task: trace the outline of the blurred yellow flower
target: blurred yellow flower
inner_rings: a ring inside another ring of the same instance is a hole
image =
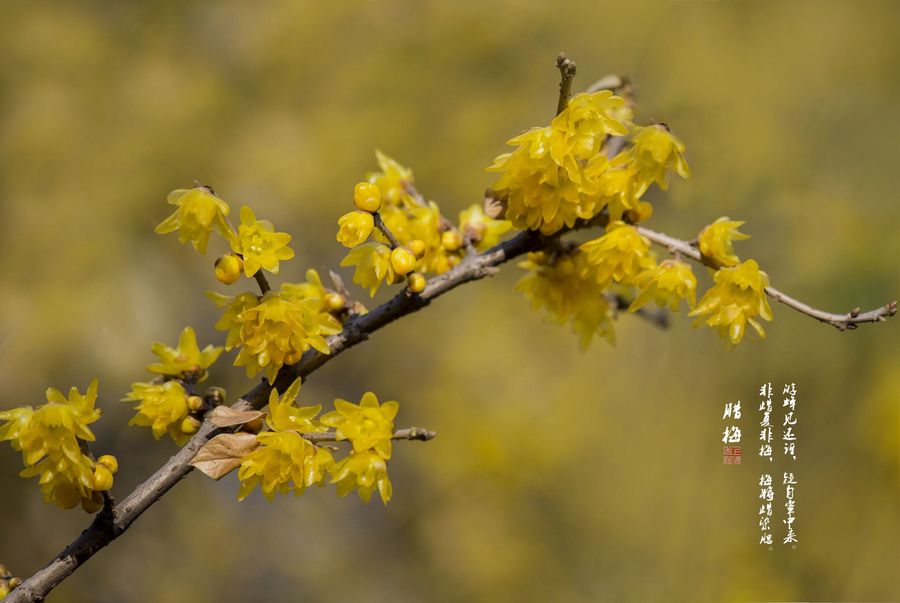
[[[414,201],[409,196],[405,188],[405,183],[411,183],[415,180],[411,169],[403,166],[387,155],[376,149],[376,159],[381,171],[367,174],[367,179],[376,185],[380,190],[382,200],[385,205],[399,205],[403,202],[408,205],[414,205]]]
[[[226,202],[214,195],[209,187],[200,186],[190,189],[180,189],[172,191],[166,199],[169,204],[175,205],[179,208],[155,228],[156,234],[165,234],[178,230],[180,243],[191,241],[195,247],[201,254],[205,253],[209,237],[214,227],[219,229],[223,236],[227,236],[231,229],[227,224],[226,217],[230,212],[230,208]]]
[[[176,377],[182,376],[203,381],[207,376],[207,370],[218,358],[225,348],[218,346],[208,345],[201,351],[198,346],[195,331],[190,327],[186,327],[181,334],[176,349],[157,341],[151,345],[151,352],[159,358],[160,362],[147,366],[147,370],[152,373]]]
[[[182,422],[189,415],[188,394],[180,382],[175,380],[171,380],[161,383],[136,382],[131,385],[131,390],[122,400],[128,402],[139,402],[134,408],[138,413],[129,421],[129,425],[150,427],[155,439],[160,439],[166,432],[177,444],[182,445],[190,438],[191,433],[185,433],[182,429]]]
[[[331,470],[332,476],[332,483],[336,483],[338,495],[343,497],[357,488],[359,497],[368,504],[373,492],[377,488],[384,504],[388,503],[392,495],[392,486],[387,471],[387,464],[384,458],[373,450],[363,452],[354,452],[335,464]]]
[[[483,206],[479,204],[474,204],[459,214],[459,228],[462,233],[471,240],[478,251],[483,251],[497,245],[503,235],[512,229],[512,223],[508,220],[491,218],[485,214]]]
[[[368,212],[360,210],[356,210],[345,214],[338,219],[339,229],[336,240],[346,247],[352,248],[357,246],[366,241],[371,234],[374,228],[374,218],[372,214]]]
[[[527,260],[518,265],[530,271],[519,280],[515,288],[524,294],[535,311],[543,309],[547,312],[549,319],[558,324],[570,323],[572,331],[579,336],[579,342],[582,348],[587,348],[595,336],[603,337],[611,343],[616,342],[612,319],[614,312],[604,295],[604,289],[593,277],[584,252],[576,251],[569,254],[553,256],[544,252],[529,253]]]
[[[385,459],[390,459],[392,450],[393,422],[399,409],[399,404],[395,401],[389,401],[380,405],[375,394],[371,392],[366,392],[358,405],[339,398],[334,401],[335,410],[324,415],[321,419],[322,424],[336,429],[336,439],[341,440],[350,440],[356,453],[372,449]]]
[[[696,300],[696,289],[697,281],[689,264],[678,260],[665,260],[657,266],[639,273],[634,280],[635,285],[640,288],[640,292],[629,307],[629,311],[634,311],[653,301],[660,307],[668,306],[671,311],[677,311],[682,300],[686,301],[690,307],[694,307]]]
[[[239,225],[237,234],[231,238],[231,247],[234,252],[242,256],[244,273],[248,277],[253,276],[261,267],[275,274],[279,274],[279,261],[289,260],[294,257],[294,251],[287,246],[292,237],[288,233],[275,232],[274,227],[271,222],[264,220],[257,220],[253,211],[249,206],[243,206],[240,211],[241,224]]]
[[[756,261],[751,259],[735,266],[721,268],[714,273],[715,284],[703,297],[688,316],[699,316],[693,326],[704,324],[718,328],[721,336],[729,341],[729,347],[741,342],[748,322],[762,339],[766,336],[761,324],[754,318],[758,316],[768,321],[774,318],[764,289],[770,285],[767,274],[760,270]],[[704,315],[710,316],[704,319]]]
[[[356,266],[353,281],[362,287],[368,289],[373,298],[384,279],[393,284],[397,279],[391,263],[391,249],[382,243],[374,242],[369,242],[352,249],[341,262],[340,266]]]
[[[579,248],[587,255],[588,270],[593,273],[598,283],[605,286],[613,282],[630,283],[638,273],[654,266],[655,262],[650,253],[650,242],[638,232],[635,227],[617,221],[609,224],[604,235],[582,244]]]
[[[722,266],[733,266],[740,262],[739,257],[734,253],[733,241],[749,239],[750,236],[736,230],[746,222],[742,221],[736,221],[730,220],[726,217],[719,217],[714,223],[703,228],[698,237],[700,251],[703,255],[713,259]]]

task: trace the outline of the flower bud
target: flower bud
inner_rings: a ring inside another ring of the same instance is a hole
[[[407,247],[397,247],[391,251],[391,264],[395,272],[399,275],[405,275],[414,270],[417,261],[414,252]]]
[[[409,242],[408,246],[415,255],[416,259],[420,259],[424,256],[427,249],[427,244],[423,241],[419,239],[415,239]]]
[[[192,434],[197,432],[202,422],[196,418],[192,416],[188,416],[180,423],[180,429],[183,433],[188,434]]]
[[[110,489],[113,484],[113,472],[104,464],[97,463],[94,468],[93,479],[93,489],[96,491],[105,491]]]
[[[381,192],[378,186],[370,182],[359,182],[354,189],[354,203],[359,210],[373,213],[379,210],[381,206]]]
[[[231,285],[239,279],[243,270],[243,260],[239,257],[233,254],[227,254],[218,258],[215,263],[215,275],[217,279],[224,284]]]
[[[12,577],[7,580],[7,584],[10,589],[14,589],[20,585],[21,583],[21,579],[17,577]]]
[[[284,363],[287,365],[291,365],[296,364],[300,360],[302,356],[302,352],[298,350],[292,350],[285,355]]]
[[[441,245],[448,251],[454,251],[460,248],[463,242],[462,237],[458,230],[446,230],[441,237]]]
[[[351,248],[356,247],[366,241],[371,234],[374,228],[374,219],[372,214],[365,211],[356,210],[343,215],[338,219],[339,229],[336,237],[337,241],[346,247]]]
[[[81,505],[85,512],[90,513],[95,513],[103,507],[103,496],[98,492],[93,492],[91,497],[81,499]]]
[[[330,312],[341,312],[346,306],[346,298],[341,294],[334,292],[330,292],[325,295],[324,300],[325,305]]]
[[[426,285],[426,279],[422,273],[414,272],[408,275],[408,286],[409,290],[413,293],[419,293],[423,291]]]
[[[226,398],[226,391],[220,387],[212,386],[207,389],[205,393],[205,398],[211,405],[215,406],[223,404]]]
[[[187,398],[187,404],[189,409],[193,412],[199,412],[204,408],[205,404],[204,400],[200,396],[192,395]]]
[[[108,468],[111,473],[113,474],[117,473],[118,469],[118,462],[115,456],[107,454],[101,456],[97,459],[97,463]]]

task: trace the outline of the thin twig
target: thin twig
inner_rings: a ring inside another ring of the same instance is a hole
[[[436,436],[435,432],[427,429],[414,427],[395,430],[391,438],[397,440],[420,441],[428,441],[432,439]],[[302,434],[303,438],[313,443],[332,442],[337,441],[336,436],[336,432],[330,431],[321,433],[310,433]]]
[[[799,312],[822,322],[829,324],[841,331],[856,329],[859,324],[881,322],[897,313],[897,301],[893,301],[881,307],[862,313],[859,308],[846,313],[831,313],[815,308],[788,295],[771,286],[765,289],[766,294],[777,301]],[[688,242],[644,227],[637,227],[638,232],[655,244],[666,248],[673,254],[678,253],[714,269],[721,268],[713,259],[702,254],[699,249]]]
[[[262,295],[264,295],[270,291],[271,289],[270,285],[261,268],[253,275],[258,284]]]
[[[576,74],[576,63],[570,59],[563,53],[559,53],[556,59],[556,66],[560,72],[559,94],[556,115],[559,115],[566,107],[571,94],[573,80]]]
[[[374,219],[375,227],[381,231],[389,241],[392,249],[399,247],[400,244],[383,220],[379,212],[374,212]]]

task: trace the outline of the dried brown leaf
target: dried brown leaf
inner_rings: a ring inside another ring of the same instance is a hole
[[[255,434],[242,433],[221,434],[213,438],[200,449],[192,460],[190,464],[216,481],[238,467],[244,457],[259,446]]]
[[[243,411],[233,409],[227,406],[218,406],[209,413],[208,418],[213,425],[223,428],[246,424],[259,418],[264,416],[264,413],[255,410]]]

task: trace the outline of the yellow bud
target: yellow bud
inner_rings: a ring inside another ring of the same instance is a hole
[[[441,237],[441,243],[444,248],[449,251],[454,251],[460,248],[463,242],[461,234],[456,230],[446,230]]]
[[[451,255],[447,257],[447,262],[450,267],[454,267],[460,263],[461,259],[459,256],[455,255]]]
[[[215,275],[217,279],[224,284],[231,285],[239,279],[243,270],[243,262],[241,258],[233,254],[227,254],[218,258],[215,263]]]
[[[357,208],[364,211],[373,213],[379,210],[381,206],[381,192],[378,186],[370,182],[359,182],[354,189],[354,202]]]
[[[426,285],[426,278],[422,274],[417,272],[414,272],[408,275],[408,286],[409,290],[413,293],[419,293],[423,291]]]
[[[467,222],[462,228],[469,240],[476,243],[482,240],[487,231],[487,225],[483,222]]]
[[[93,492],[90,498],[81,498],[81,507],[88,513],[95,513],[103,507],[103,496],[98,492]]]
[[[113,473],[106,465],[97,463],[95,466],[93,476],[93,489],[96,491],[105,491],[110,489],[113,484]]]
[[[191,395],[187,399],[188,408],[193,412],[199,412],[204,408],[205,404],[202,398],[195,395]]]
[[[421,259],[424,255],[427,249],[427,244],[423,241],[419,239],[416,239],[409,242],[408,246],[412,251],[417,259]]]
[[[21,583],[21,579],[17,577],[12,577],[7,580],[7,584],[10,589],[14,589],[20,585]]]
[[[262,416],[244,424],[241,428],[245,432],[254,434],[258,433],[262,430],[263,424],[263,420]]]
[[[218,405],[223,404],[226,398],[226,391],[220,387],[212,386],[207,389],[205,394],[205,398],[213,405]]]
[[[324,302],[329,311],[334,312],[340,312],[346,307],[346,300],[344,296],[335,292],[331,292],[325,295]]]
[[[302,356],[302,352],[298,350],[295,350],[290,352],[285,355],[285,361],[284,359],[285,364],[290,365],[296,364],[300,360]]]
[[[414,270],[416,263],[416,257],[412,250],[407,247],[397,247],[391,251],[391,264],[395,272],[399,275],[405,275]]]
[[[180,424],[180,429],[183,433],[187,434],[191,434],[196,433],[199,429],[201,422],[196,418],[191,416],[187,416]]]
[[[339,230],[335,239],[346,247],[351,248],[358,246],[367,240],[374,228],[374,219],[372,214],[364,211],[354,211],[343,215],[338,219]]]
[[[97,460],[98,464],[107,467],[112,474],[117,473],[118,469],[118,462],[115,456],[109,454],[100,456]]]

